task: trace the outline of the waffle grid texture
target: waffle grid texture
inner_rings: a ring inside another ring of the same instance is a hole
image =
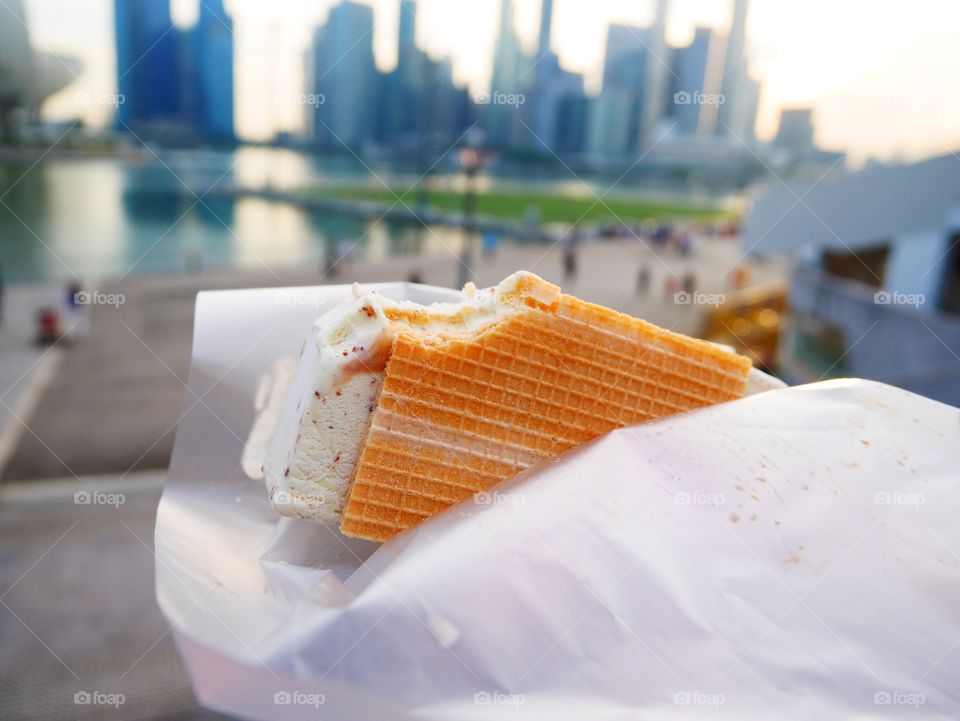
[[[750,360],[625,315],[563,295],[549,306],[526,299],[508,318],[471,339],[429,343],[411,332],[397,335],[340,527],[345,535],[382,542],[445,509],[516,474],[534,464],[617,428],[740,397],[745,389]]]

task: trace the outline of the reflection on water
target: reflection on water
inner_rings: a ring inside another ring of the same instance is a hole
[[[213,184],[296,188],[312,182],[358,182],[358,169],[346,163],[327,163],[321,172],[318,162],[292,152],[251,148],[232,155],[213,152],[171,152],[152,162],[131,162],[106,159],[86,160],[48,158],[32,167],[26,163],[0,163],[0,259],[4,280],[76,277],[85,280],[134,274],[179,272],[192,267],[265,269],[312,264],[321,272],[342,255],[385,259],[396,253],[447,251],[445,245],[422,237],[428,231],[307,210],[254,198],[231,199],[203,194]]]
[[[458,254],[461,232],[446,228],[374,222],[245,197],[237,200],[206,193],[212,187],[270,187],[287,190],[312,185],[366,184],[376,187],[411,188],[418,174],[408,168],[370,167],[353,158],[321,159],[282,149],[249,147],[231,153],[209,150],[163,151],[142,161],[111,159],[63,159],[52,154],[34,165],[0,161],[0,260],[4,279],[75,278],[83,280],[148,273],[177,272],[194,267],[263,269],[312,264],[320,271],[328,268],[341,256],[382,260],[401,253]],[[480,173],[478,187],[541,189],[559,192],[606,193],[605,189],[563,177],[533,176],[526,172],[515,178],[490,177]],[[446,163],[430,176],[435,188],[456,188],[463,178]],[[668,190],[642,190],[650,198],[667,197]],[[615,193],[637,192],[621,186]]]

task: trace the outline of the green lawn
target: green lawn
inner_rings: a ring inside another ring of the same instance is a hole
[[[526,217],[533,207],[538,211],[540,222],[589,222],[620,219],[626,221],[654,219],[681,219],[713,220],[728,217],[732,214],[717,207],[699,206],[643,200],[629,200],[621,198],[604,198],[602,203],[591,196],[581,197],[540,192],[490,191],[478,193],[476,208],[477,215],[495,218],[520,220]],[[393,204],[397,197],[385,188],[344,187],[310,189],[310,193],[330,198],[371,201]],[[446,211],[460,211],[463,205],[463,192],[442,190],[429,192],[429,206]],[[400,195],[404,203],[413,208],[418,199],[417,191],[411,190]]]

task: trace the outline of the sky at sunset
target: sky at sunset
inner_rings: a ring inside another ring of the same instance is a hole
[[[758,132],[763,139],[775,134],[780,107],[810,105],[816,109],[817,144],[828,149],[847,149],[856,163],[869,157],[913,159],[960,149],[960,2],[952,0],[753,0],[747,29],[752,73],[763,82]],[[303,55],[315,24],[323,21],[335,0],[226,0],[236,35],[237,127],[242,137],[262,138],[276,129],[297,130],[302,110],[292,99],[303,90]],[[44,114],[55,120],[79,115],[92,124],[108,122],[110,107],[76,103],[77,94],[115,93],[112,0],[24,0],[35,46],[83,61],[84,71],[73,85],[48,101]],[[418,41],[433,57],[453,56],[455,78],[477,93],[487,89],[500,0],[419,0]],[[555,0],[554,45],[565,68],[587,74],[588,90],[597,91],[603,56],[605,29],[610,22],[649,24],[654,0]],[[673,0],[668,21],[668,41],[679,45],[688,41],[698,23],[726,32],[733,0]],[[395,62],[398,0],[362,0],[376,8],[375,51],[380,69],[389,69]],[[541,0],[514,0],[517,28],[526,49],[533,50]],[[197,0],[173,0],[174,16],[178,24],[189,25],[196,16]]]

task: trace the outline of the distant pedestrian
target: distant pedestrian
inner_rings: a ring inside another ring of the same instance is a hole
[[[732,284],[735,289],[740,290],[747,286],[750,278],[750,272],[743,266],[738,266],[731,275],[730,279]]]
[[[195,245],[189,245],[184,253],[184,261],[187,272],[200,272],[202,269],[202,254],[199,248]]]
[[[63,334],[63,327],[60,313],[56,308],[50,307],[45,307],[40,310],[37,317],[38,327],[37,343],[41,345],[49,345],[58,342]]]
[[[644,297],[648,296],[651,277],[649,267],[645,264],[640,266],[637,276],[636,290],[637,296]]]
[[[579,229],[577,225],[573,225],[568,231],[563,239],[563,261],[564,281],[571,281],[575,279],[577,272],[577,250],[579,243]]]
[[[687,294],[692,296],[696,291],[696,278],[694,272],[687,272],[683,278],[683,291]]]
[[[690,230],[688,229],[681,234],[679,241],[679,252],[682,257],[688,257],[691,253],[693,249],[693,236]]]
[[[499,245],[500,240],[498,234],[492,231],[486,231],[482,237],[482,252],[485,257],[491,258],[495,256]]]
[[[652,240],[655,246],[659,247],[663,247],[667,245],[671,236],[671,232],[668,226],[664,224],[660,224],[655,230],[652,236]]]
[[[355,243],[348,240],[344,240],[338,243],[337,248],[338,262],[348,272],[352,269],[352,265],[354,256],[354,249]]]
[[[322,260],[319,270],[320,270],[321,278],[326,276],[335,277],[339,274],[339,264],[337,254],[337,249],[332,239],[327,238],[324,243]]]
[[[79,283],[74,282],[67,285],[65,302],[68,312],[72,314],[77,311],[77,306],[84,301],[83,292],[82,288]]]
[[[680,289],[680,280],[676,275],[671,273],[664,281],[664,295],[667,300],[673,300]]]

